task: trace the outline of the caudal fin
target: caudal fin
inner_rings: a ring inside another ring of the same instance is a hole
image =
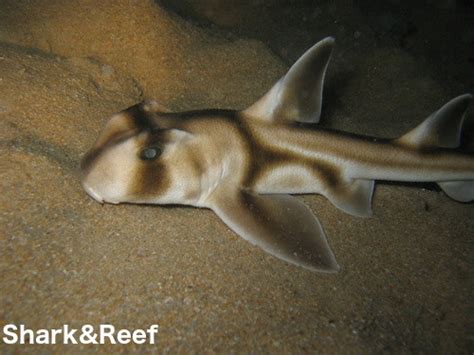
[[[464,94],[453,99],[431,115],[417,127],[394,142],[400,145],[420,150],[424,149],[443,148],[458,148],[460,144],[461,131],[465,115],[473,96],[470,94]],[[464,202],[469,202],[474,200],[474,181],[444,181],[437,183],[448,196],[457,201]]]

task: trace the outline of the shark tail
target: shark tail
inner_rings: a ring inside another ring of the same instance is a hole
[[[461,132],[467,109],[473,98],[472,94],[464,94],[453,99],[447,103],[437,111],[433,113],[417,127],[395,141],[397,144],[419,150],[426,150],[440,148],[454,149],[460,147]],[[436,181],[440,187],[448,196],[457,201],[464,202],[469,202],[474,200],[474,180],[469,180],[465,181]]]

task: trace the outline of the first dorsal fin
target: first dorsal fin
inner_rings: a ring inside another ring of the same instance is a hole
[[[253,118],[269,121],[285,121],[290,122],[295,121],[307,123],[315,123],[319,122],[321,111],[323,86],[326,69],[331,56],[334,45],[334,38],[327,37],[316,44],[311,48],[302,56],[298,60],[290,69],[285,76],[280,79],[266,94],[250,107],[243,111],[244,114]]]
[[[472,98],[472,94],[464,94],[453,99],[447,103],[437,111],[432,114],[417,127],[395,141],[396,143],[414,148],[457,148],[460,144],[461,130],[466,111]]]

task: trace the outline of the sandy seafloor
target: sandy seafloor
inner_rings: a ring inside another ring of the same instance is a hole
[[[256,101],[304,50],[326,35],[336,35],[337,46],[327,77],[322,124],[327,127],[383,137],[398,137],[454,96],[474,90],[473,9],[468,1],[385,2],[381,8],[368,1],[285,2],[281,1],[191,1],[154,3],[150,1],[30,1],[0,0],[0,103],[1,141],[0,326],[10,323],[23,324],[33,329],[106,323],[129,329],[142,328],[159,323],[158,345],[96,346],[13,346],[0,343],[0,353],[51,351],[75,353],[80,350],[162,352],[381,353],[473,353],[473,263],[474,205],[456,203],[431,186],[376,185],[373,218],[362,219],[343,214],[321,196],[301,196],[322,222],[342,270],[335,275],[315,274],[276,259],[234,235],[211,211],[181,207],[99,205],[81,189],[77,167],[82,155],[93,143],[108,116],[149,96],[178,111],[205,107],[243,108]],[[466,139],[474,140],[468,129]],[[472,107],[468,119],[473,121]]]

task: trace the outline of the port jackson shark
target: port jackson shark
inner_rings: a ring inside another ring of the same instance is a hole
[[[377,139],[320,128],[316,125],[320,119],[324,78],[334,45],[334,38],[326,38],[310,48],[266,94],[250,107],[241,111],[227,110],[207,110],[177,113],[169,112],[154,101],[140,103],[112,116],[108,121],[93,147],[84,157],[81,166],[83,187],[90,196],[101,203],[181,204],[210,209],[238,235],[278,258],[314,271],[335,272],[339,267],[320,223],[313,213],[295,194],[322,194],[336,207],[354,216],[368,217],[372,214],[371,203],[375,180],[413,182],[436,182],[447,195],[457,201],[468,202],[474,200],[474,155],[459,150],[461,130],[465,113],[472,99],[470,93],[454,98],[402,137],[395,139]]]

